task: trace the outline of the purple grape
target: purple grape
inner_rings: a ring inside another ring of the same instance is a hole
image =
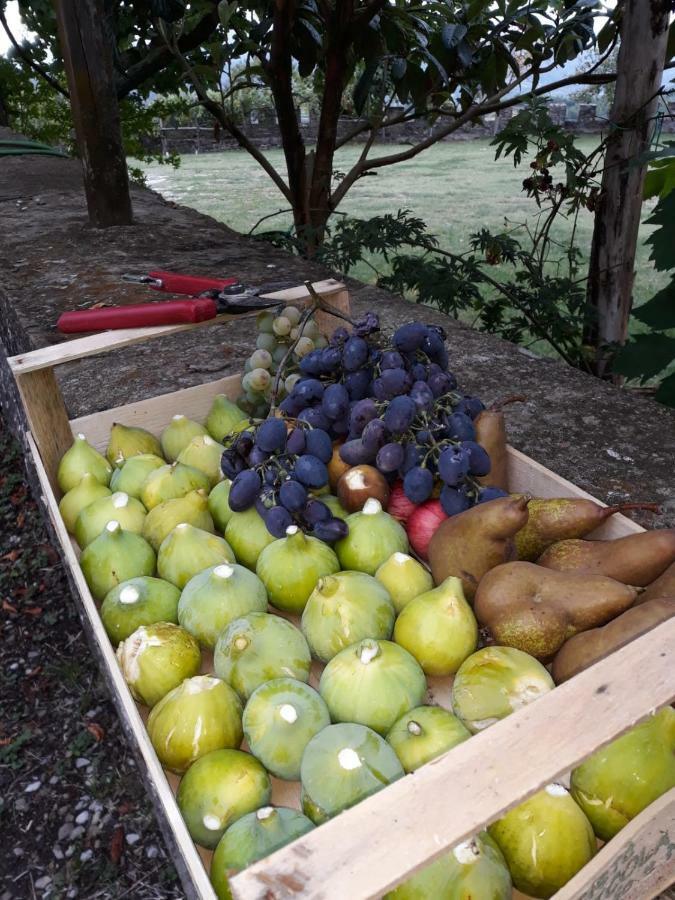
[[[436,372],[429,376],[428,384],[435,398],[439,397],[451,390],[451,379],[447,372]]]
[[[460,448],[450,446],[443,450],[438,459],[438,470],[441,477],[448,486],[457,486],[464,478],[469,470],[469,465],[470,461],[468,452]]]
[[[227,449],[221,456],[220,466],[223,473],[227,478],[232,479],[245,467],[245,461],[232,449]]]
[[[300,371],[304,374],[310,376],[320,376],[323,372],[322,354],[321,350],[314,349],[300,360],[299,365]]]
[[[358,370],[364,366],[367,362],[369,357],[369,348],[367,343],[362,337],[356,336],[352,336],[346,342],[343,348],[342,355],[342,363],[343,367],[346,372],[353,372]]]
[[[331,509],[319,500],[311,498],[307,503],[303,511],[303,518],[308,524],[312,525],[329,520],[332,516]]]
[[[307,490],[299,481],[292,479],[283,482],[279,490],[279,498],[280,504],[290,512],[294,513],[302,510],[307,502]]]
[[[305,408],[298,416],[298,420],[303,421],[312,427],[326,431],[330,430],[330,422],[321,410],[321,407],[315,408]]]
[[[421,463],[423,455],[419,448],[410,442],[405,445],[403,461],[400,466],[400,472],[403,476],[410,470]]]
[[[366,425],[361,436],[361,442],[363,446],[368,453],[372,454],[371,460],[378,451],[388,440],[388,432],[383,420],[379,418],[375,418]]]
[[[392,399],[408,391],[412,383],[410,375],[404,369],[388,369],[383,371],[375,383],[379,382],[381,395],[380,399]]]
[[[324,391],[324,386],[317,378],[302,379],[296,383],[290,396],[292,396],[302,400],[309,404],[322,399]]]
[[[463,412],[472,419],[474,419],[486,408],[480,399],[468,396],[464,396],[456,405],[454,411],[457,412]]]
[[[354,333],[360,336],[365,337],[380,330],[379,318],[376,313],[370,311],[354,322]]]
[[[399,469],[404,460],[405,451],[402,445],[398,443],[391,442],[384,445],[378,452],[376,458],[376,467],[383,473],[392,473]]]
[[[462,442],[462,449],[468,454],[469,462],[468,470],[470,474],[479,477],[487,475],[490,471],[491,467],[491,463],[489,455],[485,448],[474,441],[469,440]]]
[[[256,433],[255,442],[258,447],[264,451],[271,452],[284,449],[286,442],[286,438],[287,430],[285,421],[279,418],[270,418],[259,425]]]
[[[338,437],[346,436],[349,432],[349,421],[346,419],[342,420],[338,420],[332,423],[332,430],[335,436]]]
[[[349,532],[347,524],[342,520],[334,517],[325,521],[319,522],[314,526],[312,532],[315,537],[325,542],[333,542],[347,536]]]
[[[435,399],[430,387],[423,381],[416,381],[413,385],[410,391],[410,396],[413,400],[420,411],[431,411]]]
[[[325,463],[317,457],[310,454],[304,454],[297,459],[295,467],[295,475],[298,481],[310,488],[318,488],[324,486],[328,481],[328,472]]]
[[[348,331],[345,327],[341,326],[336,328],[332,335],[330,339],[330,344],[334,346],[340,345],[346,341],[350,336]]]
[[[305,437],[305,432],[303,428],[297,427],[292,430],[288,436],[286,445],[286,449],[288,453],[295,455],[301,454],[304,451],[306,442]]]
[[[471,418],[464,413],[460,412],[455,412],[447,417],[447,434],[451,439],[461,441],[473,441],[475,438],[475,429]]]
[[[477,503],[481,503],[508,496],[508,493],[500,488],[491,486],[487,486],[479,490],[477,501]]]
[[[381,370],[396,369],[404,368],[405,364],[403,357],[396,351],[386,351],[382,353],[380,360],[380,366]]]
[[[410,369],[410,374],[414,381],[426,381],[428,376],[427,367],[422,363],[414,363]]]
[[[232,449],[236,451],[242,458],[246,459],[254,445],[254,435],[249,431],[241,431],[235,439]]]
[[[359,437],[366,425],[378,415],[376,405],[372,399],[366,398],[355,403],[351,410],[349,422],[350,430]]]
[[[413,352],[419,348],[427,334],[427,327],[422,323],[416,322],[412,322],[399,327],[394,334],[393,338],[393,342],[397,350],[403,353],[409,353]]]
[[[320,429],[310,429],[306,435],[306,452],[315,456],[325,463],[329,462],[333,454],[332,440],[327,432]]]
[[[349,374],[345,377],[344,384],[349,394],[351,400],[362,400],[368,396],[372,376],[372,372],[368,369],[363,369]]]
[[[261,488],[261,481],[260,477],[256,471],[252,469],[246,469],[237,474],[232,483],[228,500],[230,508],[235,512],[243,511],[251,507],[254,503]]]
[[[278,538],[283,538],[286,533],[286,529],[293,524],[293,520],[288,510],[281,506],[275,506],[266,513],[265,520],[265,524],[269,532],[274,536]]]
[[[436,331],[430,328],[422,343],[421,348],[431,360],[439,365],[444,369],[448,367],[448,353],[444,343],[443,337]]]
[[[349,411],[349,405],[350,399],[346,388],[340,383],[328,385],[324,392],[321,404],[322,411],[332,421],[345,418]]]
[[[301,399],[291,394],[282,400],[279,405],[279,410],[289,417],[294,418],[300,413],[305,406],[305,402]]]
[[[451,516],[462,512],[469,508],[471,504],[469,497],[461,490],[446,485],[442,488],[440,496],[440,503],[446,515]]]
[[[389,431],[394,434],[399,434],[407,430],[412,424],[417,414],[417,407],[413,399],[407,396],[397,396],[389,404],[384,414],[383,419],[386,426]]]
[[[416,440],[417,444],[424,446],[430,443],[431,439],[431,432],[427,429],[422,429],[417,432],[416,436]]]
[[[403,483],[404,492],[406,496],[411,502],[419,504],[424,502],[429,499],[433,491],[434,483],[434,478],[429,469],[419,466],[415,466],[408,471],[405,475]]]
[[[374,461],[376,450],[370,450],[365,448],[360,438],[346,441],[340,448],[339,453],[340,457],[347,465],[352,466],[371,463]]]
[[[263,463],[269,458],[270,454],[259,447],[254,447],[251,451],[248,458],[248,463],[250,467],[254,467]]]

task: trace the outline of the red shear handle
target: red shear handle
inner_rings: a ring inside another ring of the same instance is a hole
[[[216,303],[212,299],[201,298],[189,300],[166,301],[117,307],[104,308],[65,312],[58,318],[57,327],[60,332],[66,334],[96,331],[201,322],[215,317],[217,313]]]
[[[154,288],[166,292],[197,295],[208,290],[220,291],[227,287],[237,283],[238,279],[234,278],[222,279],[185,275],[159,270],[148,273],[151,277],[162,281],[161,287]]]

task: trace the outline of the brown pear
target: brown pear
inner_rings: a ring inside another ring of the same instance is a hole
[[[647,509],[658,511],[658,505],[630,503],[608,507],[599,504],[591,500],[582,498],[533,498],[528,507],[529,517],[526,524],[515,537],[518,559],[534,561],[551,545],[560,541],[584,537],[613,515],[631,509]]]
[[[675,562],[673,562],[661,575],[648,585],[635,603],[642,604],[657,598],[675,598]]]
[[[517,648],[543,661],[550,659],[568,639],[579,632],[604,624],[629,608],[633,603],[638,593],[636,589],[604,576],[551,571],[528,562],[511,562],[494,568],[481,579],[474,601],[474,612],[481,626],[487,629],[496,644]]]
[[[479,582],[484,574],[496,566],[515,558],[514,534],[527,522],[529,498],[525,496],[500,498],[477,505],[466,511],[450,517],[442,522],[431,538],[428,551],[429,562],[435,583],[439,585],[449,576],[459,577],[462,581],[466,598],[473,598]]]
[[[489,474],[475,478],[481,484],[498,487],[508,492],[508,468],[506,423],[503,408],[510,403],[526,401],[524,396],[513,396],[505,399],[481,411],[474,421],[476,440],[488,453],[491,464]]]
[[[563,645],[554,658],[551,671],[554,681],[559,684],[592,665],[668,619],[675,616],[675,597],[667,598],[653,599],[641,605],[632,607],[607,624],[575,635]]]
[[[644,587],[659,577],[675,560],[675,528],[636,533],[613,540],[596,541],[578,540],[566,540],[553,544],[538,560],[539,565],[552,569],[608,576],[624,583]]]

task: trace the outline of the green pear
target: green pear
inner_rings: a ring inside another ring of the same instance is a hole
[[[69,533],[74,534],[75,524],[80,512],[96,500],[111,495],[111,490],[99,481],[91,472],[86,472],[80,482],[72,488],[64,495],[59,504],[59,511]]]
[[[79,546],[82,550],[99,535],[110,521],[118,521],[123,529],[130,532],[141,533],[146,516],[146,510],[139,500],[131,497],[123,492],[116,492],[109,495],[101,497],[90,504],[79,513],[75,523],[74,534]]]
[[[112,472],[112,467],[102,455],[89,444],[83,433],[78,433],[75,437],[73,443],[60,460],[57,472],[57,479],[60,489],[64,494],[79,484],[85,474],[89,473],[98,481],[105,486],[109,484]]]
[[[174,528],[162,542],[159,549],[157,565],[159,575],[182,590],[190,579],[205,569],[223,563],[236,563],[233,551],[224,539],[187,523],[181,523]]]
[[[191,466],[178,463],[173,463],[154,470],[148,476],[142,485],[140,499],[148,511],[165,501],[182,497],[194,490],[203,490],[208,492],[210,485],[208,477],[201,471]]]
[[[121,468],[116,468],[113,472],[110,482],[111,491],[122,491],[140,500],[141,489],[146,479],[151,472],[158,468],[165,466],[165,460],[153,454],[139,454],[128,459]]]
[[[182,497],[168,500],[156,506],[147,514],[143,527],[143,535],[157,552],[163,541],[177,525],[185,522],[203,530],[213,533],[214,529],[213,521],[208,511],[208,502],[206,492],[202,490],[195,490]]]
[[[160,442],[155,436],[145,429],[133,426],[126,426],[120,423],[114,423],[112,427],[106,456],[111,465],[120,468],[127,459],[139,454],[152,454],[162,457],[162,452]]]
[[[180,453],[190,442],[195,437],[208,434],[207,429],[202,425],[181,414],[176,414],[160,436],[160,442],[164,457],[171,462],[176,461]]]

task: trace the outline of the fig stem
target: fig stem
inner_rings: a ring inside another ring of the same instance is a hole
[[[642,510],[652,512],[655,514],[659,514],[663,511],[659,503],[648,503],[630,502],[607,507],[603,512],[607,518],[608,517],[614,514],[629,510]]]
[[[528,398],[524,395],[511,395],[501,400],[495,401],[488,409],[489,411],[498,412],[502,410],[506,406],[518,402],[527,402]]]

